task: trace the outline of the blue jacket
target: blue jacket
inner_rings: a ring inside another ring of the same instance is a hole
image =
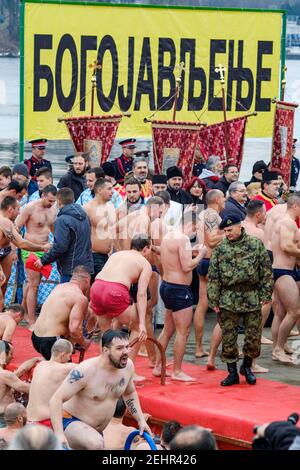
[[[52,249],[41,258],[42,265],[45,265],[56,261],[61,275],[71,275],[75,267],[79,265],[85,266],[91,274],[93,271],[93,264],[91,242],[91,228],[89,219],[85,211],[77,204],[73,203],[65,206],[59,211],[54,227],[54,241]]]
[[[225,204],[225,208],[224,209],[220,214],[222,221],[226,216],[230,215],[234,215],[233,214],[239,217],[241,219],[239,220],[244,220],[246,216],[247,212],[245,207],[240,204],[235,200],[231,197],[229,197]]]

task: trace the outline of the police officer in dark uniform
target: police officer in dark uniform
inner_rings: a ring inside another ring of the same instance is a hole
[[[124,177],[128,172],[132,171],[132,169],[135,146],[136,139],[131,138],[121,141],[120,144],[122,147],[122,155],[116,159],[111,162],[115,170],[115,178],[117,183],[124,184]]]
[[[300,170],[300,162],[298,158],[296,156],[296,145],[297,139],[295,138],[293,139],[292,152],[291,172],[290,187],[290,189],[295,191],[296,189],[297,181],[299,176]]]
[[[36,171],[43,167],[47,167],[52,171],[52,167],[51,162],[43,158],[45,154],[46,145],[47,139],[37,139],[29,141],[32,145],[32,157],[29,159],[24,161],[28,168],[28,171],[32,181],[36,182]]]

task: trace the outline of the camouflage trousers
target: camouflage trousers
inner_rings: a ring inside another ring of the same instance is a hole
[[[218,316],[220,325],[222,330],[222,353],[221,357],[222,361],[228,363],[237,362],[239,358],[239,353],[237,341],[238,339],[238,327],[241,316],[243,317],[245,332],[243,351],[244,356],[248,356],[254,359],[260,355],[261,336],[262,332],[261,323],[262,319],[261,310],[241,314],[237,312],[228,311],[221,308]]]

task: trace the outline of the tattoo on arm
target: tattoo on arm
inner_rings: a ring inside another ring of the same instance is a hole
[[[71,384],[78,381],[83,378],[83,374],[79,371],[75,369],[73,369],[70,373],[68,378],[68,382]]]
[[[218,222],[218,217],[214,214],[207,213],[205,219],[205,229],[210,232],[218,228],[219,223]]]
[[[14,237],[13,230],[11,229],[5,229],[3,230],[5,235],[8,240],[12,242],[13,241],[15,240],[15,235]]]
[[[134,399],[128,399],[125,403],[131,414],[133,415],[137,413],[137,410],[134,404]]]

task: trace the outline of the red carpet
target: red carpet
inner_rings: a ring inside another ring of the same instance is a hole
[[[183,368],[186,373],[197,378],[197,383],[181,383],[172,381],[167,377],[165,386],[161,386],[159,378],[152,377],[152,371],[146,358],[139,357],[137,361],[137,373],[146,377],[145,381],[137,385],[137,390],[140,398],[143,411],[148,413],[158,420],[167,421],[173,419],[177,420],[184,425],[196,423],[212,429],[216,436],[245,441],[249,443],[252,441],[254,425],[275,420],[285,420],[290,413],[295,412],[300,413],[300,387],[292,386],[269,380],[258,378],[255,386],[247,385],[243,377],[241,384],[226,388],[220,387],[219,382],[226,375],[226,371],[213,371],[207,372],[205,367],[186,363]],[[26,359],[37,355],[31,344],[31,332],[19,326],[13,341],[15,349],[12,364],[17,366]],[[98,355],[98,345],[93,344],[85,355],[85,359]]]

